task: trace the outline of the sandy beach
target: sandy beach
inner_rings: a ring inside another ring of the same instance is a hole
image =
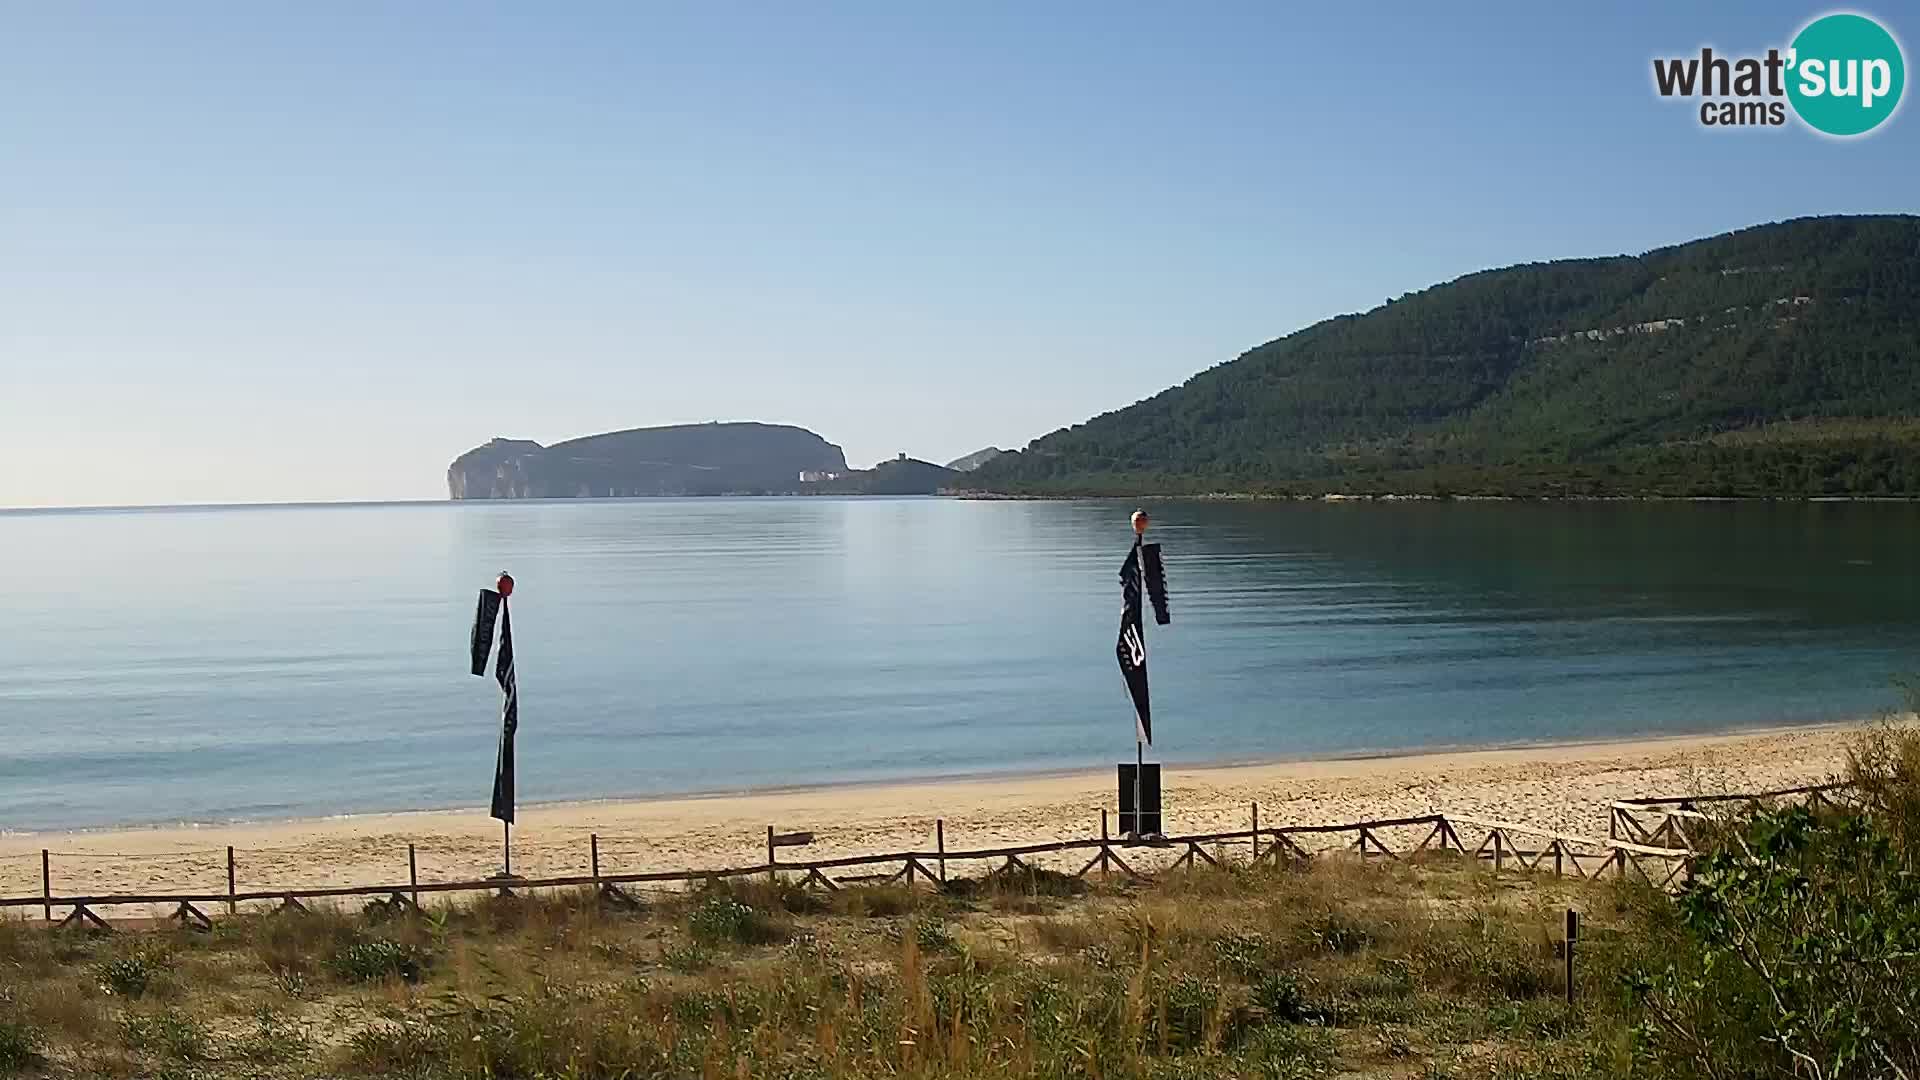
[[[1169,769],[1165,780],[1169,833],[1245,828],[1252,802],[1259,801],[1263,825],[1330,823],[1440,811],[1501,819],[1584,835],[1606,835],[1609,800],[1653,795],[1758,790],[1824,781],[1844,769],[1847,725],[1717,735],[1355,759]],[[590,834],[599,834],[603,873],[750,865],[764,861],[764,827],[814,831],[818,840],[791,857],[815,858],[931,847],[935,820],[943,818],[949,850],[1096,835],[1101,807],[1113,805],[1112,773],[963,779],[677,798],[522,807],[514,833],[514,871],[530,877],[587,872]],[[234,846],[239,889],[405,882],[408,843],[415,844],[421,881],[482,878],[499,870],[500,826],[479,808],[238,825],[0,836],[0,895],[38,896],[41,848],[51,849],[53,893],[66,895],[225,889],[225,847]]]

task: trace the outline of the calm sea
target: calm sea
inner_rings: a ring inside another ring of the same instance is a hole
[[[1087,766],[1132,758],[1132,722],[1113,654],[1128,503],[935,500],[708,499],[0,513],[0,829],[283,817],[485,804],[497,735],[498,689],[467,673],[466,638],[476,589],[510,568],[523,709],[519,745],[523,802]],[[1148,627],[1160,759],[1179,763],[1674,733],[1849,717],[1892,706],[1894,676],[1920,670],[1920,505],[1261,504],[1153,503],[1172,583],[1174,625]]]

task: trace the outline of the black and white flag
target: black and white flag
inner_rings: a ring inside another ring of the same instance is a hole
[[[510,824],[515,816],[515,766],[514,747],[518,718],[517,684],[508,598],[512,590],[511,578],[502,574],[502,591],[481,589],[470,641],[472,675],[483,676],[493,643],[496,612],[499,626],[499,644],[494,673],[503,695],[502,727],[498,749],[489,816]]]
[[[1137,740],[1152,746],[1150,694],[1146,664],[1147,657],[1143,625],[1143,582],[1154,606],[1156,622],[1163,626],[1170,622],[1159,544],[1144,544],[1137,538],[1120,571],[1123,596],[1123,606],[1116,649],[1116,656],[1135,710]]]

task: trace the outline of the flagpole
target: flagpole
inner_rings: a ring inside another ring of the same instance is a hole
[[[1139,738],[1138,721],[1136,717],[1136,770],[1134,784],[1134,799],[1133,838],[1137,843],[1144,837],[1142,796],[1143,790],[1144,742]],[[1136,572],[1140,573],[1144,592],[1144,567],[1141,562],[1140,547],[1144,534],[1144,529],[1136,526],[1136,538],[1133,549]],[[1143,624],[1139,632],[1142,655],[1146,650]]]
[[[511,823],[503,820],[503,877],[512,877],[511,869],[510,838]]]
[[[1133,833],[1136,841],[1140,840],[1144,834],[1142,823],[1143,808],[1142,803],[1143,786],[1142,777],[1144,769],[1143,743],[1136,738],[1136,770],[1134,786],[1134,800],[1135,816],[1133,820],[1134,828]]]

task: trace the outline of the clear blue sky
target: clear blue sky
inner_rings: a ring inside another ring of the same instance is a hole
[[[1789,130],[1704,131],[1689,106],[1653,96],[1650,57],[1781,45],[1822,6],[1746,4],[1733,13],[1686,5],[1343,5],[1082,3],[690,4],[121,4],[0,3],[0,506],[443,496],[447,460],[495,434],[549,441],[619,427],[715,419],[781,420],[814,428],[863,465],[901,450],[940,461],[991,443],[1008,447],[1139,398],[1310,322],[1491,265],[1642,249],[1812,212],[1913,212],[1920,197],[1920,118],[1909,104],[1883,132],[1847,144]],[[1920,18],[1868,6],[1909,44],[1920,39]]]

